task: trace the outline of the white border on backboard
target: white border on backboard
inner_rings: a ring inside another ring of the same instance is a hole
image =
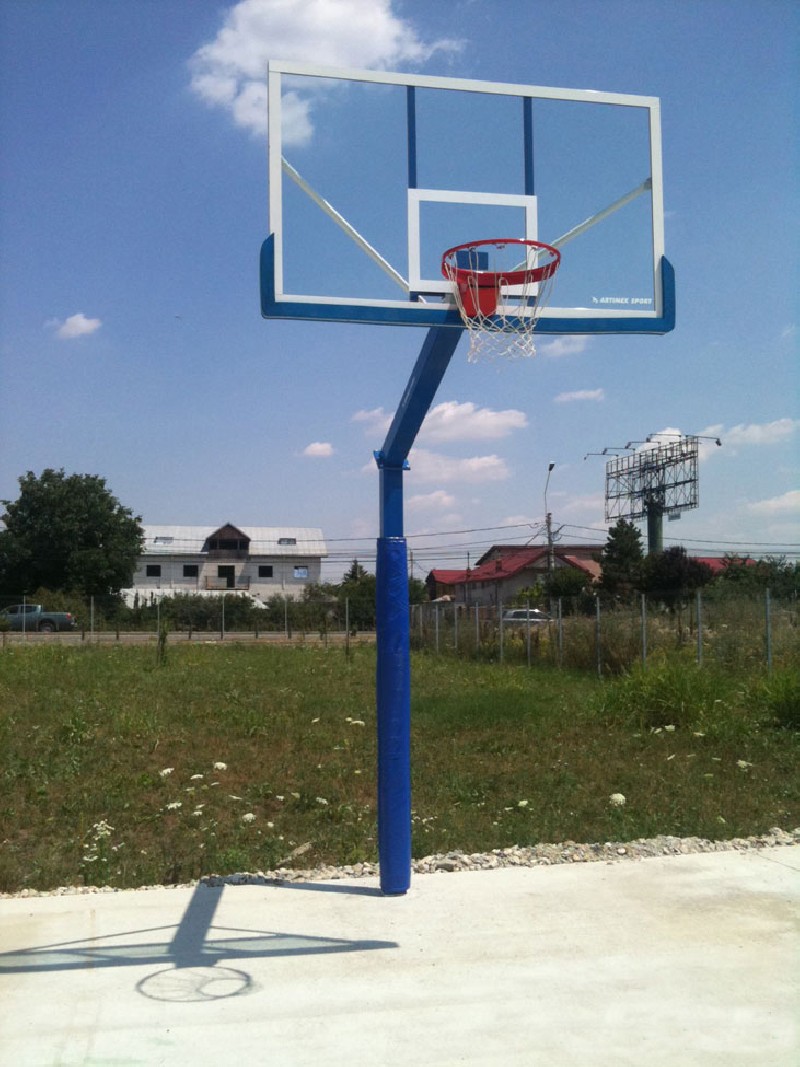
[[[435,294],[452,294],[452,283],[441,276],[435,279],[425,279],[421,277],[421,242],[420,209],[421,203],[433,202],[459,204],[470,204],[506,207],[518,207],[524,210],[525,226],[524,239],[537,240],[537,204],[535,196],[520,194],[502,194],[413,188],[408,190],[408,250],[409,288],[412,293]],[[493,235],[481,235],[488,238]],[[493,236],[508,236],[502,234]]]
[[[281,75],[356,81],[379,84],[461,91],[536,99],[562,100],[647,109],[649,116],[651,183],[653,277],[655,281],[653,306],[650,310],[547,307],[541,317],[563,320],[575,319],[587,323],[592,320],[660,320],[665,312],[661,282],[661,266],[664,256],[663,191],[660,102],[657,97],[583,90],[480,81],[465,79],[331,67],[288,61],[270,61],[268,77],[269,96],[268,101],[269,133],[268,161],[269,183],[269,227],[275,245],[271,280],[274,304],[299,304],[346,308],[355,307],[409,310],[410,302],[402,300],[343,298],[306,294],[288,294],[284,292],[281,107]],[[496,196],[485,202],[500,202]]]

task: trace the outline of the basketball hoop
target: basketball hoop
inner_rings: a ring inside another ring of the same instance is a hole
[[[562,257],[556,247],[537,241],[510,238],[477,241],[451,248],[442,255],[442,275],[452,283],[456,304],[469,334],[469,361],[474,362],[481,358],[535,356],[533,334],[540,315],[549,302],[553,279]]]

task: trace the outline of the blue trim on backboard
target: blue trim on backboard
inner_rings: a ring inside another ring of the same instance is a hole
[[[524,97],[523,102],[523,135],[524,157],[524,194],[529,195],[535,195],[534,151],[533,146],[533,128],[532,101],[531,97]]]
[[[416,134],[416,111],[415,86],[407,86],[407,133],[408,155],[408,189],[417,189],[417,157]]]
[[[464,325],[457,310],[429,304],[409,303],[408,307],[379,307],[351,304],[319,304],[310,299],[306,302],[277,300],[275,296],[274,275],[274,240],[271,235],[262,243],[260,259],[261,314],[265,318],[273,318],[426,327],[452,327],[463,329]],[[674,329],[676,313],[674,269],[665,256],[661,258],[662,316],[658,318],[604,317],[541,318],[536,328],[537,334],[664,334]]]

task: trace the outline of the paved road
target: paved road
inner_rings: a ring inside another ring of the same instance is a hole
[[[279,1064],[283,1067],[461,1065],[520,1067],[796,1067],[800,1059],[800,845],[759,851],[687,855],[611,864],[602,863],[417,876],[405,897],[383,898],[374,879],[295,884],[182,888],[73,896],[0,899],[0,1041],[4,1062],[32,1067],[87,1065]]]
[[[195,631],[191,634],[183,631],[175,631],[168,634],[168,643],[184,643],[190,641],[200,644],[224,641],[246,643],[329,645],[344,645],[346,638],[345,633],[337,632],[321,637],[317,631],[305,634],[295,631],[289,638],[284,632],[250,632],[228,631],[223,635],[218,631]],[[78,645],[90,643],[99,644],[147,644],[157,642],[157,634],[144,632],[85,632],[78,631],[52,634],[26,633],[8,633],[1,636],[4,644],[45,644]],[[351,643],[374,643],[375,632],[360,632],[350,638]]]

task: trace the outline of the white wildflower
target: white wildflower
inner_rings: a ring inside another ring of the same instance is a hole
[[[285,799],[284,795],[275,795],[276,800],[281,802]]]
[[[317,803],[321,805],[326,806],[329,804],[329,801],[325,798],[317,796],[316,799],[315,797]]]
[[[271,829],[274,828],[274,822],[272,821],[268,821],[266,825],[267,825],[267,827]]]
[[[204,776],[203,774],[199,773],[195,774],[190,777],[190,781],[193,781],[202,780]]]
[[[177,801],[175,802],[171,802],[166,805],[166,810],[176,810],[182,807],[182,802]]]
[[[215,761],[212,768],[216,771],[223,771],[227,770],[227,763],[220,761]]]
[[[318,716],[314,718],[311,721],[312,724],[318,723],[320,721],[320,717]]]
[[[235,801],[241,801],[242,799],[240,796],[229,794],[229,798]]]
[[[609,796],[609,803],[611,806],[618,807],[624,806],[626,803],[626,799],[624,795],[620,793],[614,793]]]
[[[517,807],[521,808],[525,808],[529,805],[529,801],[527,799],[523,799],[518,802]]]
[[[752,767],[754,765],[750,762],[746,761],[740,758],[737,762],[737,767],[743,770],[746,770]]]
[[[364,726],[366,725],[365,721],[353,719],[354,720],[350,720],[350,725],[355,726]]]
[[[173,767],[166,767],[159,772],[159,776],[162,778],[165,778],[171,774],[172,774],[175,768]]]
[[[665,732],[672,733],[674,733],[676,729],[676,725],[665,725],[664,728]]]
[[[252,812],[247,812],[242,817],[242,822],[250,823],[254,821],[256,817]]]

